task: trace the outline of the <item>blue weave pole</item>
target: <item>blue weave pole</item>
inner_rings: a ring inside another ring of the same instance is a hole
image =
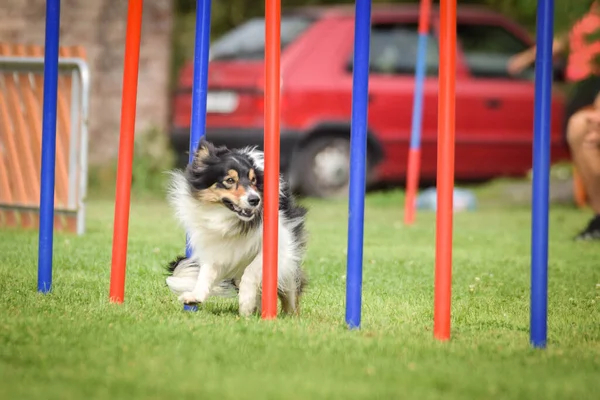
[[[346,301],[346,322],[350,329],[360,328],[361,318],[362,277],[363,257],[364,222],[364,212],[366,181],[366,165],[368,114],[368,91],[370,39],[371,0],[356,0],[355,7],[355,22],[353,68],[352,110],[351,121],[351,139],[348,230]]]
[[[59,32],[60,22],[60,0],[46,0],[46,7],[45,45],[44,68],[44,80],[42,126],[41,176],[40,193],[39,234],[38,259],[38,291],[44,293],[51,292],[52,283],[53,241],[54,219],[55,162],[56,154],[57,89],[58,79]]]
[[[552,54],[553,34],[554,0],[537,1],[537,49],[535,65],[535,95],[533,161],[532,204],[531,278],[531,298],[530,343],[534,348],[545,348],[547,339],[548,234],[549,200],[550,146],[551,111],[553,70]]]
[[[421,141],[421,135],[423,108],[424,86],[424,81],[426,72],[427,52],[427,48],[428,32],[418,34],[418,43],[415,76],[415,87],[413,97],[413,107],[411,131],[410,150],[418,152],[420,151]]]
[[[195,38],[193,79],[192,88],[192,104],[190,129],[189,164],[193,161],[194,153],[201,139],[205,134],[208,85],[208,73],[211,19],[211,0],[198,0],[196,7],[196,15]],[[198,309],[196,305],[184,305],[184,311],[197,311]],[[191,257],[191,250],[188,237],[186,240],[186,256]]]

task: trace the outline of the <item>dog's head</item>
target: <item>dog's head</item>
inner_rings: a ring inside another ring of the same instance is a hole
[[[236,215],[241,221],[251,221],[262,211],[263,178],[262,164],[252,156],[252,151],[242,150],[231,150],[225,147],[216,147],[211,143],[203,139],[200,143],[192,161],[186,169],[186,178],[192,190],[193,197],[199,202],[224,206]]]

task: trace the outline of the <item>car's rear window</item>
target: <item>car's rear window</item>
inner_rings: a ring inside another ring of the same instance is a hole
[[[211,46],[211,60],[259,60],[264,58],[265,42],[265,22],[264,18],[254,18],[233,29],[217,40]],[[291,43],[312,24],[313,20],[303,16],[282,16],[281,21],[281,50]]]

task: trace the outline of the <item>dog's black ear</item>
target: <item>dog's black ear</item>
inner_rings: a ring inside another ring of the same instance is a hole
[[[230,151],[224,146],[216,147],[210,142],[206,140],[203,135],[197,147],[194,158],[194,165],[199,166],[203,165],[208,159],[215,157],[220,157]]]
[[[228,153],[230,153],[230,150],[225,146],[220,146],[218,147],[214,147],[214,154],[218,157],[220,157]]]
[[[209,158],[210,156],[215,154],[215,148],[213,144],[209,142],[203,137],[202,137],[197,147],[194,157],[194,164],[201,164],[205,160]]]

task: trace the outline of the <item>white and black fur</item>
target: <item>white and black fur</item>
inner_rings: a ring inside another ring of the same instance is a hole
[[[169,275],[166,280],[168,286],[184,304],[195,304],[204,302],[212,295],[225,295],[235,287],[239,296],[239,313],[245,317],[260,309],[260,291],[262,282],[264,155],[255,148],[233,149],[216,146],[202,139],[192,161],[185,170],[172,172],[168,198],[177,218],[188,233],[192,253],[190,258],[179,257],[168,265]],[[300,297],[307,282],[305,274],[301,267],[306,247],[307,238],[304,225],[306,210],[296,204],[285,181],[280,176],[278,243],[278,295],[284,312],[294,314],[298,312]]]

